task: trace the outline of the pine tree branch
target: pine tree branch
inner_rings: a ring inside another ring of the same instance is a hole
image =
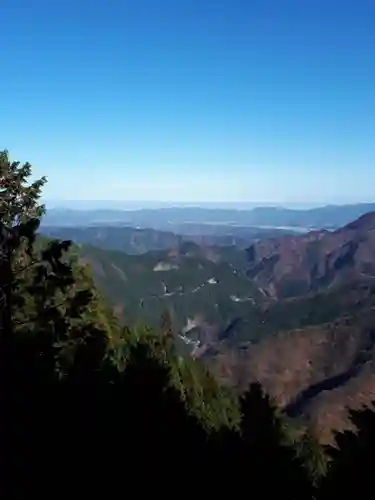
[[[29,269],[35,265],[41,262],[39,261],[34,261],[30,263],[29,264],[24,266],[17,270],[15,274],[16,276],[21,273]]]
[[[39,319],[39,315],[37,313],[35,316],[24,321],[19,321],[21,320],[14,319],[14,321],[18,326],[22,326],[28,323],[32,323],[38,320]],[[49,309],[56,309],[65,305],[67,300],[66,296],[63,301],[57,304],[50,305],[48,308]]]

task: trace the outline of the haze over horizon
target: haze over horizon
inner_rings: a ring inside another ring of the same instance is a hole
[[[118,0],[70,0],[60,3],[43,0],[6,0],[1,6],[2,25],[0,44],[6,49],[0,86],[2,100],[1,147],[9,149],[11,158],[32,163],[35,177],[46,175],[49,179],[44,191],[45,200],[93,200],[147,203],[215,203],[299,205],[319,205],[375,201],[375,144],[372,138],[375,127],[375,57],[375,3],[368,1],[356,2],[277,0],[219,0],[215,2],[192,0],[132,0],[125,2]]]
[[[191,207],[206,208],[252,209],[258,207],[267,207],[274,206],[286,208],[299,208],[304,209],[322,206],[321,204],[307,203],[291,203],[281,204],[269,202],[264,202],[254,203],[243,201],[232,202],[220,201],[195,201],[182,200],[178,201],[172,200],[167,201],[147,200],[71,200],[67,199],[63,200],[50,200],[42,198],[42,202],[49,208],[87,209],[122,209],[175,208],[187,208]]]
[[[368,204],[373,202],[361,202],[349,204],[304,203],[281,203],[265,202],[253,203],[249,202],[201,201],[194,202],[188,201],[181,201],[129,200],[68,200],[49,200],[41,198],[47,209],[70,210],[138,210],[146,209],[183,208],[218,209],[249,210],[261,207],[274,207],[286,209],[306,210],[328,206],[340,206]]]

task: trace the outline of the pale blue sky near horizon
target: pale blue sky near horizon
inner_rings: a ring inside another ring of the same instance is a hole
[[[375,2],[371,0],[198,0],[68,0],[61,2],[46,0],[3,0],[0,4],[1,31],[0,126],[0,149],[8,149],[12,159],[32,162],[35,176],[45,175],[49,178],[43,196],[50,200],[146,200],[208,202],[217,201],[263,203],[350,203],[375,200]]]

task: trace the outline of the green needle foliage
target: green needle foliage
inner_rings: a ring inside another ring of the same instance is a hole
[[[31,165],[10,161],[7,150],[0,153],[0,374],[2,486],[17,497],[84,495],[88,498],[99,495],[179,495],[181,490],[187,495],[205,494],[248,495],[253,498],[282,496],[294,500],[334,498],[354,498],[358,485],[355,478],[370,491],[373,487],[372,465],[375,454],[375,414],[369,410],[351,415],[358,433],[345,433],[337,437],[337,447],[327,450],[331,461],[327,466],[322,449],[310,438],[292,439],[282,414],[258,384],[251,385],[236,405],[233,396],[221,388],[209,372],[198,362],[178,356],[172,323],[167,312],[162,317],[158,334],[146,328],[141,330],[121,329],[110,310],[94,287],[88,268],[81,264],[75,248],[69,241],[44,240],[36,234],[45,208],[38,203],[45,178],[30,184]]]

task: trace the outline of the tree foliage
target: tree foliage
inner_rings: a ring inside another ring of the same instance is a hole
[[[321,485],[319,499],[338,498],[355,498],[359,492],[362,499],[373,498],[373,493],[375,485],[375,478],[373,470],[373,466],[375,458],[375,418],[374,407],[372,404],[371,407],[349,412],[351,421],[353,425],[353,430],[347,430],[343,432],[336,433],[335,438],[335,445],[327,447],[327,453],[329,460],[327,473],[323,479]]]
[[[319,482],[311,471],[319,471],[320,462],[306,466],[306,457],[314,451],[315,443],[305,441],[303,452],[291,439],[283,415],[258,384],[254,384],[241,396],[236,415],[229,413],[234,403],[199,363],[182,359],[174,350],[172,323],[166,313],[160,322],[161,335],[155,336],[150,330],[136,331],[124,329],[121,336],[114,321],[87,280],[87,269],[72,257],[70,242],[38,240],[37,229],[44,209],[38,202],[44,179],[27,186],[32,167],[10,162],[7,151],[0,154],[0,225],[1,233],[0,288],[2,300],[0,310],[0,395],[2,407],[1,427],[2,485],[9,481],[16,496],[71,494],[91,496],[95,494],[150,494],[177,495],[175,483],[187,494],[214,494],[225,491],[237,494],[245,492],[256,498],[278,495],[297,500],[317,498],[354,498],[358,477],[362,487],[371,488],[373,484],[371,464],[375,449],[375,417],[371,410],[351,414],[358,431],[337,435],[337,448],[328,449],[331,459],[326,476]]]
[[[59,369],[63,371],[65,364],[72,361],[76,348],[84,346],[93,330],[103,331],[104,337],[109,334],[107,320],[99,306],[100,302],[84,269],[77,266],[77,259],[71,251],[71,241],[45,240],[36,234],[45,209],[39,202],[41,191],[46,179],[41,179],[28,184],[32,166],[28,163],[11,162],[7,150],[0,153],[0,331],[2,336],[27,335],[37,333],[39,337],[48,338],[59,358]]]

